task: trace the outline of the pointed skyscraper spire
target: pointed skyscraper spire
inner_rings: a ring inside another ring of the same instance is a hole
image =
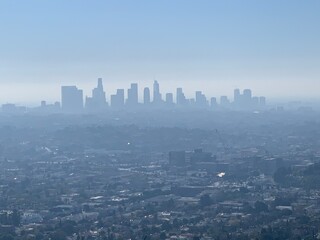
[[[102,78],[98,78],[98,82],[97,89],[103,90]]]

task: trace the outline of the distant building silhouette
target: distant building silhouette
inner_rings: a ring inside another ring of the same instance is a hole
[[[137,106],[138,104],[138,84],[136,83],[132,83],[131,86],[132,87],[128,89],[128,96],[126,104],[131,107]]]
[[[265,106],[266,102],[266,101],[265,97],[262,97],[252,96],[252,91],[249,89],[247,89],[243,90],[243,94],[241,94],[239,89],[235,89],[234,92],[234,99],[233,106],[235,109],[244,110],[249,110],[258,109]]]
[[[68,113],[74,113],[81,112],[83,109],[83,91],[79,89],[75,86],[62,86],[61,89],[61,103],[62,111]]]
[[[259,98],[259,101],[260,107],[265,107],[266,105],[266,98],[262,96]]]
[[[243,103],[243,107],[248,108],[252,107],[252,93],[250,89],[245,89],[243,92],[243,97],[242,95],[243,101],[242,101]]]
[[[240,90],[239,89],[235,89],[234,92],[234,102],[239,102],[241,97]]]
[[[98,80],[97,87],[92,90],[92,97],[86,97],[86,108],[87,110],[96,112],[97,111],[102,111],[106,109],[107,105],[106,99],[106,95],[104,91],[102,82],[102,78],[99,78]]]
[[[148,87],[145,87],[144,90],[143,103],[147,105],[151,103],[150,90]]]
[[[220,99],[220,103],[221,107],[223,107],[228,108],[230,106],[230,102],[227,96],[221,96]]]
[[[8,104],[3,104],[2,107],[2,111],[3,113],[12,114],[22,114],[26,112],[27,110],[27,108],[23,106],[16,106],[15,104],[7,103]]]
[[[61,111],[60,102],[56,102],[53,104],[47,104],[47,102],[45,101],[41,101],[41,104],[39,109],[38,110],[42,111],[40,112],[51,113],[56,113]]]
[[[234,103],[233,101],[235,108],[240,108],[242,104],[242,96],[239,89],[235,89],[234,92]]]
[[[155,80],[153,86],[153,103],[157,105],[161,104],[162,100],[162,96],[161,96],[159,83]]]
[[[115,95],[111,95],[111,104],[110,104],[112,108],[123,108],[124,106],[124,89],[117,89],[117,91]]]
[[[216,107],[217,109],[218,104],[217,103],[217,99],[215,97],[211,97],[210,102],[210,107],[215,109]]]
[[[259,107],[259,97],[254,96],[253,98],[252,96],[251,105],[254,109],[255,108]]]
[[[167,93],[166,96],[166,100],[165,98],[166,103],[168,106],[172,106],[174,104],[173,99],[173,94],[171,93]]]
[[[179,106],[183,106],[187,105],[187,101],[184,94],[182,90],[182,88],[177,88],[176,97],[176,104]]]
[[[200,91],[196,91],[195,95],[196,95],[195,103],[197,107],[207,107],[207,100],[205,95],[201,93],[203,92]]]

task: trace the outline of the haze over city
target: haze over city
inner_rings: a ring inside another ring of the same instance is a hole
[[[53,101],[60,100],[60,85],[76,85],[83,89],[85,95],[89,95],[98,77],[103,77],[107,96],[113,94],[117,88],[128,88],[131,82],[137,82],[141,86],[151,87],[154,79],[160,82],[163,93],[179,87],[183,87],[188,97],[193,95],[195,89],[201,90],[208,96],[232,95],[235,88],[250,88],[258,95],[267,96],[269,100],[318,100],[320,89],[320,44],[320,33],[317,29],[320,21],[320,1],[314,1],[246,1],[237,2],[204,0],[198,1],[181,0],[171,1],[61,1],[39,1],[31,0],[26,2],[10,1],[1,1],[0,6],[1,51],[0,62],[0,103],[9,102],[36,105],[42,100]]]
[[[0,240],[303,240],[320,239],[320,78],[320,0],[99,0],[0,0]]]

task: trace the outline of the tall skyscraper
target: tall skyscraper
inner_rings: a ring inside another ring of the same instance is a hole
[[[158,104],[160,104],[162,101],[162,96],[161,96],[159,83],[155,80],[153,86],[153,103]]]
[[[132,83],[131,86],[132,87],[128,89],[128,92],[127,105],[132,107],[133,106],[137,106],[138,104],[138,84],[136,83]]]
[[[241,97],[240,90],[239,89],[235,89],[234,92],[234,104],[237,106],[239,106],[241,101]]]
[[[104,106],[106,103],[106,95],[103,88],[102,78],[99,78],[98,81],[97,87],[93,89],[92,93],[92,97],[97,103],[98,104]]]
[[[196,95],[195,93],[196,96],[195,103],[197,107],[206,107],[207,105],[207,100],[205,95],[200,91],[196,91]]]
[[[212,108],[216,108],[217,106],[217,99],[215,97],[211,97],[210,102],[210,107]]]
[[[124,89],[117,89],[117,93],[116,93],[118,97],[118,100],[119,106],[122,106],[120,107],[124,106],[125,100],[124,93]]]
[[[81,112],[83,109],[83,91],[79,89],[75,86],[62,86],[61,89],[61,100],[62,110],[63,112],[72,113]]]
[[[252,105],[252,93],[250,89],[245,89],[244,91],[243,89],[243,94],[242,98],[243,102],[243,107],[246,108],[250,108]]]
[[[171,93],[167,93],[166,96],[166,104],[169,105],[173,105],[174,104],[173,101],[173,94]]]
[[[251,99],[252,97],[252,91],[249,89],[244,89],[243,92],[243,96],[246,98]]]
[[[259,98],[259,103],[260,107],[265,107],[266,105],[266,98],[262,96]]]
[[[176,101],[177,105],[182,106],[186,105],[187,103],[187,101],[184,94],[182,90],[182,88],[177,88],[176,97]]]
[[[144,90],[143,103],[147,105],[150,104],[151,100],[150,95],[150,89],[147,87],[145,87]]]
[[[111,107],[114,108],[122,108],[124,105],[124,89],[117,89],[117,90],[116,94],[112,95],[111,96]]]
[[[220,99],[220,103],[221,107],[229,107],[230,103],[230,102],[227,96],[221,96]]]
[[[259,107],[259,97],[252,97],[251,104],[251,106],[255,108]]]
[[[106,99],[106,95],[104,91],[102,82],[102,78],[98,78],[98,80],[97,87],[92,90],[92,97],[86,97],[86,108],[90,111],[102,111],[106,109],[107,105]]]

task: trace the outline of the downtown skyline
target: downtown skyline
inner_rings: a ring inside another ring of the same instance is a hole
[[[206,109],[208,108],[215,109],[252,110],[264,109],[266,106],[266,98],[263,96],[254,96],[251,89],[244,89],[242,93],[239,89],[234,89],[233,99],[227,98],[229,97],[225,95],[214,97],[215,96],[208,97],[200,90],[196,90],[193,98],[188,98],[185,94],[182,87],[178,87],[175,91],[166,92],[162,92],[158,81],[154,80],[152,88],[144,86],[141,94],[138,88],[138,83],[131,83],[129,88],[125,89],[117,89],[115,93],[110,94],[109,101],[104,88],[102,78],[98,78],[97,85],[92,91],[91,96],[85,95],[84,97],[83,90],[74,85],[72,86],[61,86],[61,108],[62,112],[80,112],[84,110],[91,112],[103,112],[109,107],[113,109],[128,109],[126,110],[141,108],[157,109],[161,108],[168,109],[177,107],[180,108],[199,108]],[[42,101],[41,106],[46,108],[46,102]]]
[[[93,78],[88,81],[59,81],[59,83],[52,83],[48,85],[36,84],[28,84],[26,87],[24,84],[14,83],[1,87],[2,93],[0,96],[0,104],[13,103],[18,105],[37,106],[41,100],[45,100],[48,102],[54,102],[59,100],[61,95],[60,90],[60,86],[70,86],[75,85],[82,89],[84,96],[89,96],[95,85],[95,78]],[[311,95],[306,97],[299,95],[299,92],[295,92],[294,96],[269,95],[263,86],[258,86],[247,84],[235,84],[237,83],[222,84],[222,81],[217,80],[214,84],[207,85],[200,81],[176,81],[172,83],[166,80],[165,79],[157,82],[161,83],[161,90],[165,93],[177,88],[182,87],[187,98],[193,98],[196,90],[200,90],[207,96],[214,96],[218,98],[221,96],[226,96],[229,98],[233,98],[233,89],[245,89],[250,88],[258,95],[263,95],[268,97],[269,102],[276,103],[283,103],[293,101],[313,102],[317,103],[320,99]],[[145,86],[146,87],[152,88],[154,80],[136,81],[121,81],[119,82],[111,80],[108,78],[104,78],[104,85],[107,92],[107,101],[110,102],[110,96],[118,90],[116,89],[127,89],[133,82],[138,84],[138,90],[141,94],[139,94],[139,101],[143,101],[143,97],[142,95]],[[26,95],[33,93],[27,97]]]
[[[238,88],[234,89],[232,98],[226,95],[214,96],[207,95],[200,89],[195,90],[192,98],[185,94],[183,87],[178,87],[169,91],[163,91],[159,82],[155,79],[151,88],[147,86],[142,86],[143,91],[139,91],[139,83],[131,83],[129,87],[125,88],[119,88],[112,92],[107,91],[104,87],[103,78],[98,78],[96,87],[92,89],[91,94],[84,94],[83,90],[75,85],[65,85],[61,86],[60,96],[59,100],[51,102],[44,99],[35,106],[21,106],[20,104],[8,103],[2,104],[2,112],[7,113],[23,113],[31,109],[37,109],[42,112],[53,113],[102,113],[108,110],[133,110],[144,109],[148,110],[157,109],[188,109],[193,110],[197,109],[226,110],[239,110],[243,111],[266,110],[267,104],[265,96],[254,96],[252,90],[248,88],[241,90]]]
[[[266,90],[261,86],[255,87],[250,85],[234,84],[225,85],[221,86],[221,82],[217,80],[215,85],[208,85],[195,81],[189,82],[181,81],[177,81],[172,84],[165,80],[157,82],[161,83],[161,90],[164,94],[162,97],[165,98],[165,94],[165,93],[170,92],[175,95],[175,89],[182,87],[186,98],[191,99],[195,97],[195,92],[200,91],[210,99],[210,97],[215,97],[218,99],[222,96],[226,96],[230,99],[233,99],[234,95],[234,89],[251,89],[257,96],[266,96],[268,99],[268,103],[277,104],[286,104],[292,102],[298,102],[315,105],[320,102],[320,98],[312,95],[308,96],[304,96],[300,93],[291,91],[292,95],[288,96],[274,95],[268,95]],[[61,101],[61,86],[76,86],[82,90],[84,98],[91,95],[91,91],[95,86],[97,82],[93,79],[84,82],[70,81],[57,83],[53,83],[48,86],[43,86],[40,84],[29,84],[27,87],[22,84],[15,84],[2,88],[2,91],[6,94],[0,94],[0,104],[12,103],[18,105],[22,105],[30,107],[37,107],[41,101],[52,102]],[[105,98],[109,104],[111,100],[111,95],[116,93],[118,89],[128,89],[131,83],[137,83],[139,95],[138,98],[139,102],[143,102],[143,92],[145,87],[152,89],[154,80],[138,81],[129,81],[117,82],[104,78],[104,86],[107,93]],[[31,99],[23,94],[25,92],[33,92]],[[127,98],[127,91],[125,91],[125,95]]]

